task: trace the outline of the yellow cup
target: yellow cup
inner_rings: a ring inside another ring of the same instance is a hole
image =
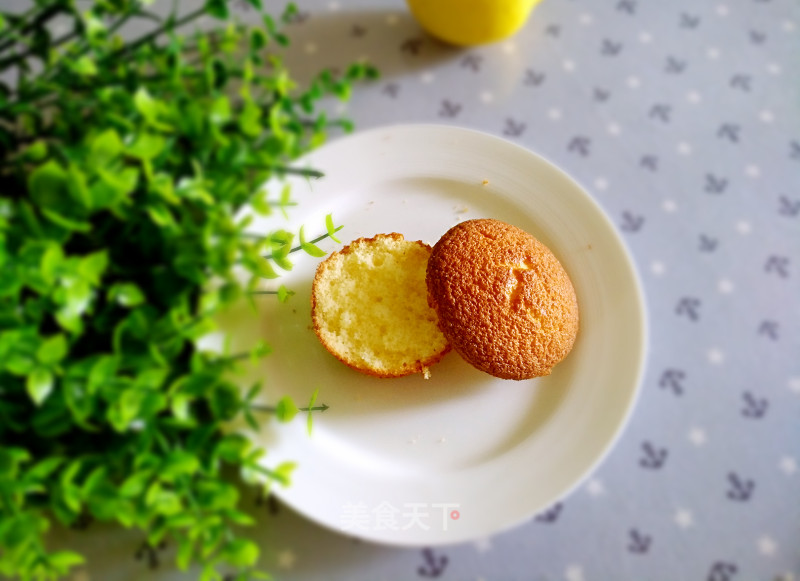
[[[431,35],[451,44],[465,46],[494,42],[512,36],[524,24],[533,8],[540,0],[406,0],[413,15],[422,27]]]

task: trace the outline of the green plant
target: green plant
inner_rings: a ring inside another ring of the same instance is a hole
[[[253,403],[258,386],[243,394],[229,376],[239,366],[270,351],[264,344],[245,354],[201,353],[194,341],[212,328],[215,312],[236,300],[287,300],[292,293],[282,286],[275,297],[254,297],[259,278],[274,278],[291,266],[290,253],[299,250],[320,254],[315,242],[337,231],[329,216],[325,234],[312,242],[279,228],[257,237],[247,232],[248,220],[235,218],[242,205],[277,217],[293,204],[288,187],[264,188],[289,172],[316,178],[319,172],[291,167],[290,161],[323,142],[330,126],[350,129],[346,121],[330,120],[315,111],[315,101],[327,94],[347,98],[352,81],[376,76],[370,66],[355,65],[339,75],[323,71],[305,90],[297,89],[277,55],[287,40],[276,20],[261,11],[259,0],[248,1],[263,16],[259,27],[230,22],[225,0],[209,0],[198,10],[184,15],[175,9],[164,19],[147,10],[144,0],[97,0],[83,13],[72,0],[36,0],[24,14],[0,14],[0,71],[16,75],[13,86],[0,84],[0,470],[0,574],[25,579],[58,578],[83,559],[73,551],[49,552],[45,540],[51,518],[68,525],[88,516],[142,530],[150,547],[168,538],[177,548],[177,565],[202,564],[202,579],[219,579],[221,566],[234,566],[238,580],[264,575],[256,569],[259,547],[233,529],[253,521],[239,506],[238,489],[221,475],[226,465],[270,481],[287,482],[292,465],[264,467],[260,451],[239,435],[222,432],[222,423],[242,415],[256,427],[259,410]],[[125,41],[116,32],[134,17],[153,20],[152,31]],[[178,29],[206,14],[224,23],[212,31],[180,35]],[[265,409],[287,421],[298,412],[294,402],[284,399]],[[66,19],[72,27],[60,37],[50,31],[53,18]],[[243,283],[233,270],[242,268],[248,275]]]

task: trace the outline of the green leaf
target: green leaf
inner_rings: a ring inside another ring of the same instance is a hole
[[[308,404],[307,421],[307,431],[310,436],[312,434],[313,426],[313,414],[312,409],[314,406],[318,397],[319,387],[313,392]]]
[[[174,417],[180,421],[187,422],[192,419],[191,410],[191,404],[193,400],[191,395],[179,393],[173,396],[171,404],[171,410]]]
[[[116,303],[125,308],[133,308],[145,302],[146,298],[141,289],[134,283],[115,283],[109,290],[107,294],[108,300]]]
[[[295,417],[299,410],[293,401],[289,396],[283,396],[278,402],[276,406],[276,415],[277,419],[283,422],[287,422],[292,420]]]
[[[126,154],[144,160],[151,160],[157,157],[164,151],[167,143],[166,139],[160,135],[148,132],[142,132],[137,137],[135,141],[125,151]]]
[[[35,481],[39,481],[47,479],[59,468],[64,464],[66,458],[59,456],[52,456],[42,460],[27,471],[26,478]]]
[[[268,42],[268,38],[264,31],[258,28],[250,29],[250,48],[251,52],[256,53],[262,49],[266,46]]]
[[[96,431],[96,427],[89,424],[88,421],[96,409],[96,398],[93,397],[84,380],[70,378],[63,381],[62,390],[64,401],[76,424],[86,431]]]
[[[91,191],[88,185],[86,174],[79,168],[75,162],[69,164],[67,171],[67,189],[72,199],[79,203],[84,210],[93,209],[93,203]]]
[[[308,254],[314,257],[321,257],[326,256],[326,252],[322,250],[314,244],[306,241],[304,233],[304,228],[305,227],[301,226],[299,234],[300,244],[302,249]]]
[[[211,104],[209,112],[209,120],[216,125],[220,125],[226,123],[230,120],[232,115],[230,101],[228,97],[224,95],[221,95],[214,100]]]
[[[33,200],[39,207],[43,209],[60,206],[63,201],[63,196],[66,191],[67,183],[67,173],[55,160],[51,159],[44,164],[37,167],[28,177],[28,189]]]
[[[47,142],[39,140],[26,147],[24,155],[29,161],[36,162],[43,161],[47,157],[48,149]]]
[[[142,470],[131,475],[123,481],[119,489],[120,495],[130,498],[139,497],[142,493],[149,485],[153,477],[153,470]]]
[[[78,266],[78,271],[83,278],[90,284],[95,287],[99,286],[103,275],[109,263],[109,259],[108,250],[104,249],[93,253],[86,256],[81,259]]]
[[[85,558],[76,552],[63,550],[51,553],[47,557],[49,564],[61,575],[67,574],[72,567],[85,563]]]
[[[335,226],[332,218],[332,214],[326,214],[326,227],[327,233],[330,238],[337,243],[341,243],[341,240],[336,237],[335,233],[342,229],[342,226],[336,227]]]
[[[95,137],[92,141],[90,147],[90,153],[92,162],[97,165],[102,166],[108,165],[109,163],[117,158],[123,149],[123,144],[117,132],[113,129],[108,129]]]
[[[163,228],[169,228],[174,226],[175,222],[171,212],[170,212],[169,208],[162,204],[152,204],[146,209],[149,216],[155,224]]]
[[[235,539],[227,544],[223,551],[223,555],[226,561],[235,567],[246,567],[255,564],[259,556],[259,547],[252,541],[244,539]]]
[[[40,363],[46,366],[51,366],[61,361],[66,356],[68,349],[68,344],[66,338],[63,334],[58,334],[49,338],[42,343],[37,351],[36,356]]]
[[[92,394],[96,393],[101,387],[112,382],[116,375],[119,364],[119,358],[109,355],[103,355],[91,367],[87,383],[88,392]]]
[[[54,380],[51,372],[47,368],[40,367],[35,369],[28,377],[26,383],[26,389],[33,402],[38,406],[42,404],[52,392]]]
[[[268,216],[272,214],[272,209],[271,205],[267,199],[269,191],[264,188],[260,188],[251,198],[251,206],[256,213],[263,216]]]
[[[175,451],[168,454],[159,473],[159,477],[165,481],[171,481],[180,476],[185,475],[192,475],[200,469],[200,463],[196,455],[188,452],[180,451]]]
[[[284,285],[281,285],[277,292],[277,297],[280,303],[284,303],[288,302],[288,299],[295,294],[295,292],[286,288]]]
[[[261,118],[261,109],[255,102],[247,100],[239,117],[239,127],[244,134],[250,137],[258,137],[263,130],[263,128],[260,122]]]
[[[47,249],[42,256],[40,271],[44,280],[51,284],[57,280],[59,272],[64,261],[64,255],[62,247],[57,244],[53,243],[48,245]]]
[[[233,464],[240,463],[249,450],[251,446],[250,442],[241,435],[234,434],[230,434],[223,437],[217,444],[214,451],[216,455],[225,461]]]
[[[156,121],[159,113],[159,108],[158,103],[151,95],[145,86],[140,86],[134,95],[134,105],[137,111],[147,120],[151,122]]]
[[[98,75],[98,70],[96,62],[92,58],[85,54],[74,61],[69,61],[69,66],[73,72],[82,77],[92,77]]]
[[[85,233],[91,231],[91,225],[88,223],[73,219],[48,208],[40,208],[42,214],[52,222],[62,227],[67,230],[83,232]]]
[[[194,553],[194,541],[184,537],[179,540],[178,550],[176,558],[176,564],[179,570],[186,571],[191,563]]]
[[[267,355],[273,351],[269,344],[262,340],[258,340],[256,344],[250,351],[250,356],[253,363],[257,363],[257,360]]]
[[[228,18],[229,14],[226,0],[207,0],[204,9],[207,14],[219,20],[224,20]]]
[[[291,480],[291,476],[297,465],[293,462],[283,462],[276,467],[272,472],[273,478],[278,481],[281,485],[286,486],[290,485]]]
[[[176,196],[172,177],[165,173],[160,173],[153,176],[150,181],[150,191],[152,191],[169,204],[173,204],[174,205],[180,203],[180,198]],[[171,215],[166,221],[171,223],[172,221]]]

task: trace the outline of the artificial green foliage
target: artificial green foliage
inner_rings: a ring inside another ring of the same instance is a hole
[[[330,126],[350,127],[315,111],[315,103],[325,95],[348,97],[352,81],[376,76],[372,68],[358,64],[339,75],[323,71],[306,90],[297,89],[277,55],[287,40],[281,21],[261,12],[260,0],[249,0],[252,26],[232,21],[227,1],[212,0],[189,14],[176,7],[165,19],[149,11],[145,0],[98,0],[89,5],[68,0],[35,0],[26,13],[0,15],[0,69],[14,86],[0,84],[0,576],[24,579],[57,579],[84,560],[75,551],[48,551],[46,533],[54,519],[68,526],[89,517],[137,528],[152,548],[166,540],[176,547],[178,566],[201,565],[203,579],[220,579],[223,567],[235,568],[235,579],[257,578],[258,546],[235,531],[253,521],[239,506],[239,489],[221,475],[234,467],[250,482],[287,484],[294,464],[270,465],[245,437],[221,430],[224,423],[242,416],[255,430],[265,421],[288,421],[299,412],[325,411],[314,393],[305,409],[285,397],[267,406],[255,405],[259,385],[242,394],[231,374],[271,350],[259,344],[249,353],[205,353],[196,348],[196,339],[212,330],[214,314],[237,299],[291,301],[290,289],[258,293],[257,282],[289,270],[293,251],[322,255],[316,242],[338,231],[332,220],[307,226],[325,233],[309,242],[303,229],[295,234],[277,227],[293,204],[288,186],[264,187],[289,173],[320,177],[315,170],[292,168],[290,162],[324,140]],[[252,234],[237,212],[248,203],[258,214],[275,216],[276,230]],[[117,32],[131,19],[149,19],[152,28],[141,37],[122,39]],[[217,19],[214,29],[198,32],[185,26],[203,15]],[[69,23],[67,31],[55,36],[50,25],[55,17]]]

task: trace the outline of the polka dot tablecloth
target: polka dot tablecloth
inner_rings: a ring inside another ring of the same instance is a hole
[[[332,111],[354,119],[357,130],[395,123],[441,123],[482,130],[520,144],[552,160],[585,186],[623,235],[640,273],[648,305],[650,348],[639,402],[631,421],[614,451],[581,488],[515,530],[462,545],[400,549],[369,544],[320,528],[271,499],[246,498],[256,516],[264,566],[282,580],[644,581],[800,581],[800,82],[800,4],[795,0],[544,0],[515,38],[467,50],[447,47],[425,35],[399,0],[302,0],[289,32],[293,42],[286,59],[300,80],[322,68],[367,59],[381,69],[382,79],[356,88],[349,105],[330,104]],[[95,526],[68,535],[93,557],[75,580],[192,579],[197,575],[171,570],[171,547],[142,549],[138,535]],[[247,4],[241,1],[235,10],[247,17]]]

